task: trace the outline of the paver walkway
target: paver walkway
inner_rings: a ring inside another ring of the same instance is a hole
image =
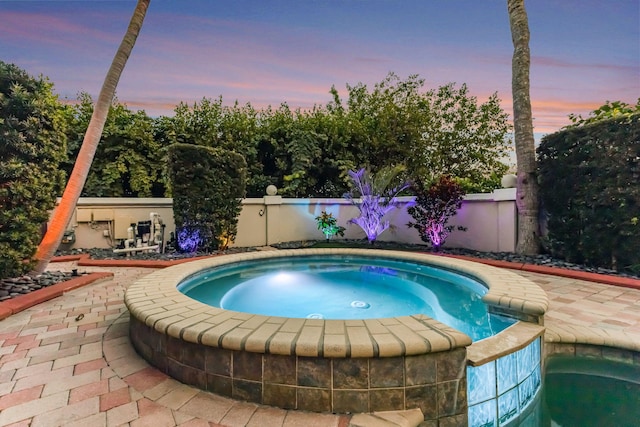
[[[136,279],[154,270],[141,268],[77,267],[75,262],[52,264],[53,270],[113,271],[114,277],[67,293],[55,299],[38,305],[0,321],[0,426],[96,426],[168,427],[173,426],[346,427],[351,420],[350,416],[289,411],[226,399],[179,383],[151,367],[134,352],[128,341],[128,314],[123,301],[125,288]],[[593,338],[594,343],[610,341],[640,352],[640,290],[615,287],[577,280],[524,272],[518,272],[546,289],[550,299],[550,309],[545,318],[549,336],[564,340]]]

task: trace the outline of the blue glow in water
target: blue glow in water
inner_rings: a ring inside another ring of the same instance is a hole
[[[513,323],[511,319],[490,315],[481,299],[487,290],[481,283],[466,276],[430,266],[383,259],[360,257],[331,257],[323,256],[265,260],[236,263],[204,271],[182,282],[177,288],[189,297],[213,306],[236,311],[265,315],[299,318],[354,319],[380,318],[424,314],[468,334],[474,341],[493,335]]]

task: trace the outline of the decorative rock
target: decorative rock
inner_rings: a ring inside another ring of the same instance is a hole
[[[27,276],[26,275],[15,278],[8,278],[0,280],[0,302],[13,298],[20,295],[24,295],[36,290],[48,287],[54,284],[66,281],[71,277],[71,273],[67,272],[53,271],[47,271],[35,277]]]

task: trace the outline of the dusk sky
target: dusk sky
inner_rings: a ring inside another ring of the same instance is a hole
[[[511,65],[512,47],[506,0],[188,0],[152,0],[140,36],[120,80],[116,97],[132,109],[144,109],[150,116],[172,115],[176,104],[221,96],[226,104],[250,102],[256,109],[285,102],[290,106],[306,108],[329,102],[332,84],[345,96],[345,86],[362,82],[371,87],[392,71],[403,78],[416,73],[426,80],[425,91],[451,82],[468,84],[470,93],[482,101],[496,91],[505,110],[511,115]],[[634,105],[640,94],[640,0],[527,0],[526,5],[531,33],[531,93],[536,137],[567,125],[570,112],[585,115],[608,100],[620,100]],[[136,4],[134,0],[104,1],[0,1],[0,60],[18,65],[31,74],[48,76],[61,98],[74,99],[80,91],[89,92],[95,99]]]

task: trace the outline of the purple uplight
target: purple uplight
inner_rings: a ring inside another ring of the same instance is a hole
[[[432,245],[436,250],[438,250],[448,235],[448,231],[443,223],[433,223],[426,227],[425,232],[428,235]]]
[[[415,182],[412,189],[416,195],[415,205],[408,208],[408,213],[413,217],[414,221],[409,222],[407,226],[417,229],[422,240],[431,244],[434,249],[438,250],[444,243],[449,234],[455,229],[462,231],[467,230],[462,226],[447,225],[449,218],[454,217],[461,206],[464,195],[464,191],[458,183],[449,176],[444,175],[427,187],[420,181]]]
[[[364,167],[356,172],[352,171],[348,172],[352,180],[353,188],[351,192],[344,196],[353,203],[360,211],[360,216],[349,220],[348,222],[359,225],[365,233],[369,242],[373,243],[382,232],[389,228],[390,224],[388,220],[382,221],[384,215],[396,208],[399,202],[396,196],[403,190],[407,188],[409,184],[404,184],[394,188],[388,188],[380,184],[376,185],[375,181],[369,175]],[[387,180],[385,184],[390,183]],[[355,200],[357,196],[359,200]]]
[[[179,249],[183,252],[196,252],[201,242],[200,231],[197,229],[187,227],[183,227],[178,231],[177,236],[178,245]]]
[[[364,231],[369,241],[371,242],[376,240],[377,236],[389,228],[390,222],[387,220],[383,222],[381,218],[387,213],[395,208],[395,206],[382,206],[379,200],[380,196],[372,196],[363,196],[359,206],[361,213],[359,217],[349,220],[349,222],[359,225]]]

